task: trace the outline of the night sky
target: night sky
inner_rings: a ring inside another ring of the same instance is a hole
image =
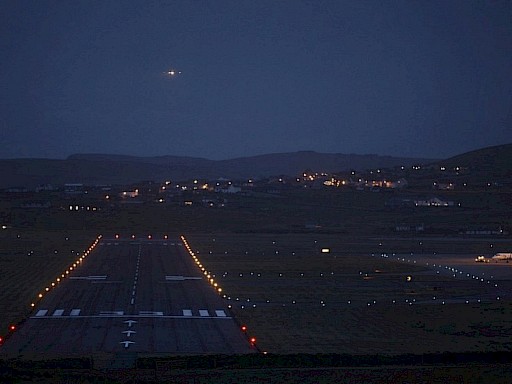
[[[0,2],[0,158],[34,157],[63,158],[74,153],[106,153],[145,156],[178,155],[223,159],[268,153],[308,150],[331,153],[352,153],[437,158],[445,158],[473,149],[512,142],[512,1],[364,1],[278,0],[154,1],[33,1],[17,0]],[[170,77],[164,73],[171,69],[183,72]]]

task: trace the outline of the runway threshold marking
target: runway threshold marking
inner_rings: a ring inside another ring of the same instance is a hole
[[[52,315],[53,317],[57,317],[62,316],[62,315],[64,312],[64,310],[62,309],[57,309],[57,311],[56,309]]]
[[[79,316],[81,310],[79,309],[72,309],[70,313],[70,316]]]
[[[192,316],[192,311],[188,309],[185,309],[181,312],[183,312],[183,316],[189,317],[187,316]]]
[[[44,316],[47,314],[48,310],[42,309],[43,310],[39,310],[36,314],[35,316],[37,317]]]
[[[103,275],[99,276],[75,276],[69,277],[69,279],[74,280],[105,280],[107,277],[107,275]]]
[[[168,281],[176,281],[193,280],[201,280],[202,278],[203,277],[186,276],[182,276],[176,275],[178,276],[165,276],[165,280]]]
[[[124,311],[100,311],[99,317],[100,316],[122,316],[124,315]]]
[[[142,316],[163,316],[163,312],[157,311],[139,311],[139,315]]]
[[[33,316],[29,318],[34,319],[75,319],[96,318],[100,318],[104,319],[111,318],[144,318],[167,319],[218,319],[222,320],[227,319],[232,319],[232,317],[226,316],[195,316],[191,314],[189,315],[127,315],[123,314],[107,313],[97,315],[89,315],[67,316],[47,316],[49,315],[41,316]]]
[[[209,317],[210,315],[208,311],[209,310],[199,310],[199,313],[201,317]]]
[[[215,312],[218,317],[226,317],[226,315],[224,311],[225,310],[216,310]]]

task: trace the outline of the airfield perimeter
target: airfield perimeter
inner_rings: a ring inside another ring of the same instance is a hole
[[[478,209],[439,210],[424,212],[391,212],[383,207],[381,195],[346,193],[337,198],[314,199],[315,203],[305,205],[303,198],[272,200],[238,198],[233,206],[223,209],[172,207],[153,205],[124,207],[94,216],[87,213],[73,216],[65,212],[22,211],[32,225],[9,228],[2,232],[2,306],[9,315],[1,318],[3,330],[12,323],[20,328],[10,333],[0,351],[2,355],[43,358],[63,352],[91,357],[94,350],[109,354],[131,351],[138,356],[165,356],[195,353],[241,353],[258,351],[272,353],[314,353],[399,355],[406,353],[479,352],[512,351],[512,263],[474,263],[476,255],[512,250],[512,240],[509,236],[468,237],[455,234],[441,235],[443,230],[477,218],[486,225],[506,213],[499,205],[501,197],[482,214]],[[439,224],[435,234],[397,235],[387,229],[404,218]],[[46,293],[45,288],[77,259],[76,250],[87,249],[99,233],[103,236],[97,246],[62,284]],[[180,234],[185,236],[194,254],[211,277],[206,277],[181,243]],[[321,223],[320,228],[308,229],[295,223],[305,223],[311,216]],[[213,277],[218,287],[208,283]],[[41,292],[45,293],[40,301],[36,296]],[[248,340],[255,336],[254,347]]]

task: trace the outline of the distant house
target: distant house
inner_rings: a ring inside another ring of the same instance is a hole
[[[230,185],[226,188],[221,189],[222,194],[223,193],[227,193],[231,194],[240,193],[241,191],[241,187],[237,187],[232,185]]]
[[[64,185],[64,192],[67,194],[83,194],[84,192],[84,185],[81,183],[69,183]]]
[[[454,206],[454,202],[452,201],[446,201],[441,199],[437,197],[430,197],[432,198],[424,199],[420,199],[414,200],[414,203],[416,207],[449,207]]]
[[[21,205],[22,208],[49,208],[51,207],[51,203],[48,201],[29,201],[31,202],[26,202]]]
[[[390,200],[386,201],[385,205],[391,208],[393,208],[414,207],[415,203],[414,199],[410,198],[403,198],[395,197],[397,198],[388,199]]]

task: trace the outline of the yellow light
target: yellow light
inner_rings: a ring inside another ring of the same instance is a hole
[[[218,288],[217,290],[220,294],[222,292],[222,288]]]
[[[49,291],[49,287],[47,287],[44,289],[48,292]]]
[[[35,303],[31,303],[31,307],[34,307],[35,305]]]
[[[216,283],[213,284],[215,288],[216,287],[219,285]]]
[[[43,296],[43,294],[41,293],[37,296],[40,298],[44,297]]]

